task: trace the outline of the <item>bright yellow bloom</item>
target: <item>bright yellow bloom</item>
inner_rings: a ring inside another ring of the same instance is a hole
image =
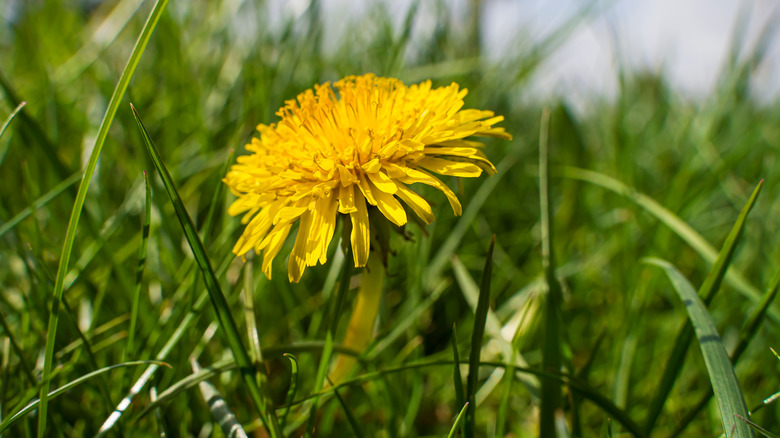
[[[460,90],[458,84],[433,89],[430,81],[408,87],[398,80],[367,75],[347,77],[334,83],[335,93],[328,82],[307,90],[276,112],[281,119],[277,125],[259,125],[260,138],[254,138],[245,148],[253,154],[238,157],[224,181],[238,198],[228,209],[230,215],[244,214],[241,223],[248,224],[232,251],[240,257],[253,249],[264,254],[262,268],[267,277],[271,278],[271,265],[295,223],[299,223],[296,239],[288,264],[289,280],[297,283],[306,267],[326,262],[328,248],[336,227],[337,213],[348,215],[352,223],[351,240],[355,267],[365,266],[369,255],[370,240],[368,207],[375,206],[393,225],[402,226],[407,222],[407,213],[401,201],[428,225],[435,219],[429,203],[407,186],[413,183],[421,183],[435,187],[444,193],[456,215],[461,215],[462,207],[452,190],[429,172],[458,177],[477,177],[483,170],[492,175],[497,170],[481,151],[482,144],[465,139],[470,136],[488,136],[511,139],[504,129],[492,126],[504,119],[492,112],[473,109],[461,110],[467,90]]]

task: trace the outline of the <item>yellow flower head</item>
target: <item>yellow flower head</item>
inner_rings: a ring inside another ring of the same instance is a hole
[[[407,87],[399,80],[368,75],[350,76],[334,83],[335,92],[328,82],[299,94],[296,100],[290,100],[276,113],[281,119],[277,125],[259,125],[260,138],[254,138],[245,148],[253,154],[239,157],[223,181],[238,198],[228,209],[230,215],[244,214],[242,221],[247,226],[232,251],[242,257],[249,251],[263,252],[262,270],[271,278],[271,263],[280,250],[295,222],[299,223],[296,239],[288,264],[289,280],[297,283],[306,267],[326,262],[327,250],[335,230],[337,214],[349,215],[352,224],[351,243],[355,266],[364,266],[368,260],[370,241],[368,206],[375,206],[387,220],[400,227],[407,222],[407,213],[401,201],[428,225],[435,219],[429,203],[407,186],[413,183],[427,184],[443,192],[457,216],[463,210],[454,192],[431,173],[461,177],[478,177],[483,170],[492,175],[497,170],[481,151],[482,144],[465,139],[470,136],[488,136],[511,139],[504,129],[492,126],[504,119],[490,111],[462,108],[467,90],[460,90],[458,84],[433,89],[430,81]]]

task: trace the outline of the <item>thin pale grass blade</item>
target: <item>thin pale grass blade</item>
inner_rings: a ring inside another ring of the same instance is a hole
[[[493,254],[495,243],[495,234],[491,240],[486,258],[486,262],[483,271],[478,302],[476,307],[474,325],[472,333],[471,348],[469,358],[469,372],[467,378],[467,383],[466,396],[470,406],[467,410],[465,422],[465,435],[468,437],[475,437],[475,415],[474,408],[476,407],[475,400],[480,363],[480,357],[482,344],[489,307],[490,295],[490,290],[493,262]]]
[[[8,232],[38,209],[42,207],[62,193],[82,177],[82,172],[77,172],[58,184],[48,192],[37,199],[28,207],[19,212],[13,217],[0,225],[0,236],[1,236]]]
[[[668,396],[684,363],[686,352],[694,336],[694,329],[690,322],[686,322],[677,337],[671,354],[666,364],[657,392],[650,405],[645,425],[645,432],[649,434],[662,410]],[[763,179],[758,185],[738,216],[737,220],[726,238],[721,251],[710,270],[698,293],[706,307],[710,303],[719,289],[722,280],[729,265],[746,220],[747,216],[752,208],[763,185]]]
[[[547,289],[546,299],[544,301],[544,321],[542,347],[542,366],[545,371],[552,372],[558,372],[561,368],[561,360],[559,308],[561,304],[561,294],[560,287],[555,276],[555,264],[553,250],[553,239],[551,223],[552,211],[549,190],[548,138],[550,111],[546,109],[542,112],[540,135],[539,163],[541,239],[542,247],[542,262]],[[541,379],[540,436],[552,437],[556,436],[556,411],[561,407],[561,387],[554,379]]]
[[[167,433],[164,420],[163,421],[161,410],[159,409],[155,409],[155,414],[154,418],[158,429],[160,438],[167,438]],[[152,386],[149,391],[150,397],[150,402],[155,403],[158,398],[157,390],[156,386]]]
[[[647,262],[663,268],[670,279],[675,290],[685,305],[696,333],[715,396],[719,403],[724,432],[730,437],[755,437],[753,430],[744,422],[737,417],[750,418],[742,391],[732,365],[722,341],[704,303],[686,278],[672,265],[664,260],[647,258]]]
[[[340,394],[338,390],[339,385],[334,384],[334,382],[328,378],[328,381],[333,388],[333,393],[338,401],[344,412],[346,416],[352,430],[354,436],[361,438],[365,436],[362,431],[357,420],[349,407]]]
[[[79,76],[83,71],[96,61],[99,56],[116,38],[122,31],[143,2],[143,0],[123,0],[118,2],[102,23],[98,26],[80,49],[54,71],[54,81],[62,86],[66,86]]]
[[[455,324],[453,324],[451,343],[453,352],[453,360],[454,364],[453,371],[453,379],[454,385],[456,406],[463,406],[466,402],[466,394],[463,385],[463,380],[460,368],[460,358],[457,345],[456,330]]]
[[[142,236],[141,247],[139,251],[138,261],[136,270],[135,287],[132,298],[132,302],[130,320],[130,325],[125,353],[125,356],[133,354],[135,346],[134,343],[137,326],[138,315],[139,311],[141,290],[146,262],[148,241],[150,233],[151,213],[152,206],[151,201],[151,190],[148,179],[148,173],[143,171],[145,195],[144,214],[142,229]]]
[[[19,103],[16,107],[8,117],[0,129],[0,140],[11,122],[19,112],[27,103],[23,101],[24,102]],[[0,146],[0,166],[3,162],[8,149],[10,147],[10,143],[6,142],[4,147]]]
[[[224,399],[215,387],[205,379],[198,384],[200,392],[209,409],[225,435],[230,438],[247,438],[247,435],[240,423]],[[199,372],[200,367],[195,358],[191,358],[193,373]]]
[[[496,167],[497,173],[484,181],[464,210],[462,215],[453,229],[448,231],[447,237],[426,268],[423,283],[428,290],[435,283],[455,251],[485,202],[489,199],[490,195],[501,180],[517,162],[517,153],[513,152],[502,160]]]
[[[759,432],[763,435],[770,438],[780,438],[780,435],[777,435],[771,432],[759,425],[755,423],[750,420],[738,415],[737,417],[742,421],[743,421]]]
[[[282,436],[276,416],[268,398],[263,396],[261,388],[255,379],[255,374],[247,351],[241,341],[236,324],[207,254],[204,246],[176,188],[174,182],[135,108],[131,104],[131,108],[144,140],[145,145],[163,181],[171,201],[176,211],[189,245],[192,250],[205,281],[207,290],[222,330],[224,334],[254,403],[264,424],[273,438]],[[267,388],[262,388],[267,393]]]
[[[466,412],[470,403],[466,402],[461,409],[452,426],[446,438],[453,438],[456,436],[457,432]]]
[[[105,367],[86,374],[75,379],[60,387],[49,392],[48,399],[54,399],[71,389],[89,380],[118,368],[125,367],[154,364],[158,366],[165,366],[170,368],[169,364],[163,362],[153,361],[130,361]],[[40,400],[34,400],[7,419],[0,423],[0,433],[2,433],[18,421],[27,414],[39,408]]]
[[[562,166],[558,168],[561,177],[584,181],[604,188],[627,198],[649,213],[663,223],[688,244],[708,263],[714,263],[718,256],[717,250],[689,225],[676,215],[648,196],[639,192],[617,180],[601,173],[569,166]],[[754,286],[740,273],[734,268],[726,272],[725,280],[733,287],[747,298],[756,303],[761,301],[761,291]],[[768,316],[776,323],[780,323],[780,315],[773,309],[769,309]]]
[[[492,342],[496,343],[501,354],[505,359],[509,358],[510,362],[520,367],[527,367],[528,364],[524,357],[520,354],[502,334],[502,326],[498,318],[493,310],[489,308],[486,323],[486,332],[490,337]],[[463,264],[455,255],[451,260],[453,271],[457,282],[466,300],[472,308],[473,311],[476,311],[479,294],[479,287],[470,275],[467,268]],[[523,374],[520,379],[532,396],[539,397],[540,393],[540,386],[539,381],[534,375]]]
[[[255,367],[259,366],[263,359],[262,354],[257,327],[254,308],[253,293],[254,286],[253,265],[253,260],[247,259],[244,268],[244,283],[243,294],[245,320],[248,338],[250,341],[250,357]]]
[[[509,408],[509,404],[512,393],[512,389],[514,378],[515,370],[514,366],[510,363],[505,372],[503,378],[503,389],[496,416],[496,426],[495,437],[505,437],[505,428],[507,415]]]
[[[295,356],[289,353],[284,353],[283,356],[288,358],[290,362],[291,370],[290,386],[289,387],[285,399],[285,407],[280,419],[280,426],[284,429],[287,417],[291,408],[291,404],[293,403],[297,389],[299,370],[297,359]]]
[[[765,294],[761,304],[752,311],[740,334],[740,339],[738,344],[731,355],[731,362],[735,366],[755,335],[764,320],[767,311],[777,295],[778,290],[780,290],[780,271],[777,271],[771,282],[771,285]],[[707,392],[694,407],[678,424],[672,436],[679,436],[702,410],[707,404],[713,395],[712,387]]]
[[[334,346],[331,330],[328,330],[326,334],[325,344],[319,364],[315,380],[316,387],[315,389],[317,393],[321,392],[325,385],[328,369],[333,352]],[[314,431],[316,412],[318,407],[319,395],[313,398],[309,413],[305,435],[305,437],[309,437],[313,436],[313,429]],[[350,266],[349,261],[345,261],[345,266]]]
[[[157,0],[139,36],[113,93],[102,121],[79,188],[70,218],[64,241],[62,252],[59,261],[47,331],[46,345],[44,355],[39,410],[38,433],[39,438],[46,436],[48,397],[56,336],[59,319],[60,304],[64,289],[64,282],[67,272],[80,217],[90,183],[95,171],[101,151],[119,105],[153,31],[169,0]]]

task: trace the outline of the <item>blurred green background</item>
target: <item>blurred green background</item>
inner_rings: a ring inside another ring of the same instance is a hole
[[[776,103],[753,85],[771,45],[773,26],[762,27],[753,45],[745,43],[749,28],[737,26],[713,90],[693,99],[673,87],[663,69],[636,69],[618,62],[614,95],[571,99],[552,93],[533,96],[540,69],[581,27],[608,14],[609,7],[596,3],[575,8],[544,35],[532,37],[521,31],[507,37],[508,53],[495,55],[484,45],[484,2],[419,1],[400,11],[383,2],[368,2],[360,11],[338,15],[339,39],[327,34],[329,18],[318,1],[294,5],[234,0],[222,2],[170,2],[154,32],[113,123],[88,194],[71,261],[57,337],[54,389],[94,370],[124,361],[154,358],[204,288],[173,208],[146,152],[128,103],[134,103],[165,161],[196,224],[201,227],[211,207],[216,209],[213,227],[202,236],[241,326],[244,322],[239,296],[245,272],[230,252],[241,226],[225,212],[232,195],[217,192],[230,149],[240,155],[258,123],[272,123],[283,101],[316,84],[366,72],[401,78],[407,85],[431,78],[436,86],[456,82],[469,90],[465,107],[489,109],[503,116],[513,142],[486,140],[486,153],[501,171],[496,177],[447,182],[460,190],[466,214],[457,218],[437,191],[415,188],[434,204],[436,222],[425,231],[410,225],[408,241],[396,235],[377,332],[377,349],[365,369],[384,369],[419,360],[452,360],[452,337],[466,357],[474,318],[468,294],[479,281],[491,235],[496,235],[491,304],[503,332],[488,331],[482,359],[500,360],[501,335],[533,366],[540,366],[541,278],[538,146],[542,108],[550,108],[550,153],[554,246],[563,293],[561,333],[565,370],[580,377],[642,425],[676,336],[688,316],[662,271],[640,261],[651,256],[669,260],[698,288],[712,264],[644,207],[595,183],[608,176],[657,201],[718,249],[760,179],[765,186],[749,218],[732,266],[753,286],[739,288],[727,280],[709,309],[727,348],[735,347],[748,314],[758,303],[746,295],[767,289],[780,257],[778,218],[780,117]],[[7,1],[0,3],[0,120],[5,120],[22,100],[27,103],[0,139],[0,363],[2,419],[37,395],[26,374],[39,378],[54,278],[82,168],[87,161],[109,99],[152,4],[138,1]],[[367,436],[446,436],[457,414],[451,366],[413,368],[375,378],[342,394]],[[252,290],[273,387],[281,401],[290,378],[288,362],[280,354],[304,342],[323,341],[323,311],[338,269],[335,263],[308,269],[300,284],[287,284],[286,265],[278,258],[273,282],[256,273]],[[52,435],[92,436],[143,369],[138,366],[90,380],[50,403],[50,428]],[[537,436],[538,400],[517,381],[507,387],[498,372],[482,367],[476,435]],[[133,421],[149,402],[148,392],[140,395],[118,427],[120,436],[185,435],[222,436],[198,391],[192,388],[163,404],[157,414]],[[188,358],[196,351],[202,366],[230,356],[225,343],[208,329],[215,316],[207,306],[177,345],[152,383],[160,392],[192,373]],[[776,347],[778,317],[769,317],[736,368],[749,408],[780,389],[777,363],[769,348]],[[675,385],[653,430],[653,436],[669,436],[710,387],[699,348],[692,344]],[[141,237],[144,171],[150,172],[154,207],[134,350],[126,351],[126,338]],[[567,391],[563,410],[575,437],[626,433],[600,408]],[[259,435],[252,405],[236,373],[226,372],[212,380],[240,420]],[[317,413],[318,436],[353,436],[343,408],[330,397]],[[722,432],[716,401],[711,401],[681,435],[716,436]],[[299,397],[311,393],[320,350],[300,350]],[[752,418],[763,427],[778,432],[777,407],[772,403]],[[35,435],[34,414],[14,425],[8,436]],[[289,423],[308,417],[299,407],[292,409]],[[596,172],[589,181],[571,166]],[[23,351],[20,359],[8,337]]]

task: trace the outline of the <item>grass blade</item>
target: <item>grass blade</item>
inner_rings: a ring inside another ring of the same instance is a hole
[[[469,404],[467,401],[463,406],[455,420],[455,421],[450,430],[446,438],[453,438],[455,437],[460,424],[469,406]]]
[[[124,367],[153,364],[160,366],[160,365],[170,367],[167,363],[155,361],[131,361],[102,368],[81,376],[56,389],[52,390],[48,394],[47,400],[56,398],[71,389],[91,379],[118,368]],[[33,401],[5,420],[0,425],[0,434],[13,425],[27,414],[40,407],[40,399]]]
[[[774,300],[780,287],[780,271],[778,271],[772,280],[769,288],[765,294],[762,303],[754,309],[748,318],[744,329],[741,331],[739,343],[731,355],[731,362],[735,366],[755,335],[762,323],[769,307]],[[679,436],[707,404],[714,394],[711,387],[695,406],[678,424],[672,436]]]
[[[540,135],[539,164],[542,258],[542,262],[547,289],[546,299],[544,301],[544,319],[542,355],[542,365],[544,370],[550,372],[559,372],[561,368],[561,362],[559,311],[561,291],[555,276],[555,264],[552,245],[553,241],[551,222],[552,211],[551,207],[549,183],[548,140],[550,111],[546,108],[542,114]],[[554,379],[542,378],[541,386],[540,436],[547,437],[556,437],[555,420],[555,415],[561,404],[561,387]]]
[[[465,404],[466,397],[463,385],[462,375],[460,369],[460,359],[457,346],[456,331],[455,325],[453,323],[452,338],[452,345],[454,366],[453,369],[453,376],[456,406],[461,406]]]
[[[748,214],[752,208],[763,185],[763,179],[758,185],[739,215],[735,224],[727,236],[720,253],[710,270],[698,293],[706,307],[711,302],[719,288],[730,262],[743,228]],[[693,327],[689,321],[684,326],[678,335],[671,354],[668,360],[657,392],[651,403],[645,425],[645,432],[649,434],[662,410],[667,398],[682,367],[688,347],[695,336]]]
[[[60,304],[63,294],[65,277],[68,271],[68,267],[78,225],[90,183],[98,162],[99,157],[118,107],[154,29],[169,0],[157,0],[137,40],[126,65],[115,88],[102,121],[79,188],[70,218],[60,259],[53,294],[50,317],[48,323],[46,344],[44,356],[40,397],[38,429],[38,437],[43,438],[46,434],[46,425],[48,402],[48,398],[55,342],[59,318]]]
[[[724,432],[731,437],[755,437],[752,428],[738,417],[749,419],[749,415],[742,391],[727,353],[713,321],[706,308],[705,304],[684,276],[670,263],[657,259],[649,259],[648,262],[663,268],[670,279],[676,292],[685,305],[696,333],[709,375],[713,390],[719,403]]]
[[[478,302],[475,314],[474,328],[472,332],[471,347],[469,358],[469,372],[467,378],[467,390],[466,394],[469,407],[467,410],[465,422],[466,430],[465,436],[470,437],[475,436],[475,396],[477,389],[477,383],[479,371],[481,349],[489,307],[490,295],[490,287],[493,263],[493,254],[495,243],[495,237],[493,235],[488,251],[480,285],[480,290]]]
[[[32,205],[22,210],[6,222],[0,225],[0,236],[5,234],[29,216],[36,210],[40,208],[59,195],[82,177],[81,172],[77,172],[58,184],[48,192],[35,200]]]
[[[203,276],[213,306],[221,328],[226,337],[230,348],[257,409],[264,424],[273,438],[282,436],[276,416],[268,398],[263,396],[261,389],[254,377],[254,371],[247,351],[241,341],[236,324],[207,254],[204,246],[176,188],[174,182],[135,108],[131,104],[131,108],[144,140],[145,145],[163,181],[171,201],[175,209],[185,235]]]
[[[233,438],[247,438],[246,433],[234,414],[221,395],[213,385],[206,380],[199,382],[199,389],[204,400],[207,404],[214,418],[221,428],[225,436]],[[195,357],[191,358],[192,364],[193,372],[197,373],[200,368]]]
[[[329,383],[333,388],[333,392],[339,403],[344,411],[353,433],[357,437],[361,438],[364,436],[357,420],[349,407],[344,400],[340,394],[338,390],[338,385],[335,385],[333,381],[328,378]]]
[[[1,139],[13,119],[26,104],[26,102],[20,102],[8,117],[0,129],[0,137]],[[0,147],[0,165],[2,164],[10,143],[6,142],[6,147]]]
[[[294,399],[297,389],[299,370],[297,359],[295,356],[289,353],[285,353],[282,355],[290,360],[291,372],[290,385],[287,392],[285,400],[285,408],[280,420],[281,429],[285,427],[287,417]]]
[[[689,225],[679,217],[648,196],[639,192],[615,179],[597,172],[568,166],[563,166],[558,169],[563,177],[584,181],[601,187],[623,196],[639,206],[663,223],[688,244],[705,260],[709,263],[714,263],[718,256],[717,250]],[[728,270],[725,279],[728,283],[747,298],[756,303],[761,301],[761,292],[740,274],[735,270]],[[780,315],[771,308],[767,314],[775,323],[780,323]]]
[[[132,298],[130,325],[125,353],[127,355],[132,355],[134,350],[134,342],[136,331],[139,309],[141,290],[144,270],[146,265],[147,247],[150,233],[151,211],[151,190],[149,184],[147,172],[144,171],[145,205],[144,221],[142,227],[142,241],[137,264],[134,294]]]

